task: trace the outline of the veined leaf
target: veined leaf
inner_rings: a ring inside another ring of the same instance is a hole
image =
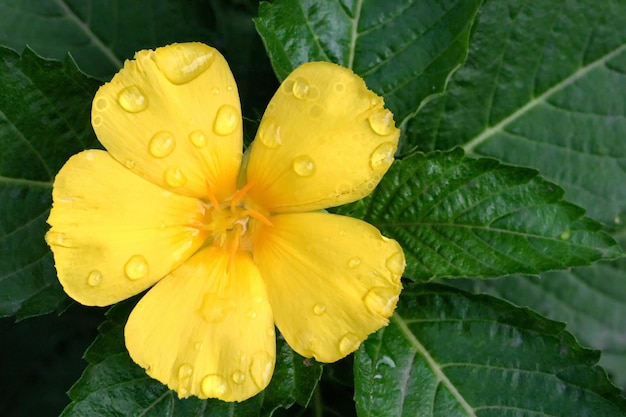
[[[462,144],[466,151],[479,155],[492,156],[509,163],[537,168],[548,179],[562,185],[566,191],[565,198],[585,208],[589,216],[610,224],[623,224],[626,211],[626,151],[626,37],[626,2],[611,0],[551,0],[547,1],[489,0],[483,6],[475,24],[467,64],[452,77],[447,95],[429,102],[410,124],[409,144],[423,150],[446,149]]]
[[[493,281],[474,281],[472,285],[474,290],[483,291],[506,299],[520,306],[527,306],[552,319],[566,322],[570,331],[574,333],[582,344],[603,351],[599,364],[610,373],[612,379],[620,386],[626,386],[626,309],[626,260],[622,259],[611,263],[597,263],[590,267],[543,273],[540,278],[516,275]]]
[[[64,63],[42,59],[27,49],[21,57],[7,48],[0,48],[0,150],[0,254],[0,317],[16,314],[22,318],[63,309],[69,302],[56,278],[52,257],[43,237],[47,229],[46,220],[50,208],[52,184],[55,174],[70,155],[88,147],[98,146],[89,122],[92,97],[99,83],[81,73],[69,58]]]
[[[34,49],[37,53],[48,58],[64,59],[69,51],[83,71],[94,76],[109,78],[122,66],[125,59],[130,59],[137,50],[162,46],[175,41],[205,40],[209,34],[210,9],[204,1],[153,0],[147,6],[146,2],[97,0],[91,1],[75,0],[29,1],[0,0],[0,43],[20,51],[27,45]]]
[[[306,406],[321,375],[322,365],[310,360],[306,360],[291,350],[282,337],[277,338],[277,360],[272,380],[266,390],[246,401],[239,403],[229,403],[216,400],[201,400],[195,397],[182,400],[164,385],[148,376],[145,371],[133,362],[124,345],[124,327],[128,317],[137,300],[136,297],[117,304],[108,311],[106,320],[99,329],[100,334],[87,351],[85,357],[89,364],[83,375],[69,392],[72,402],[63,412],[62,417],[104,416],[132,416],[211,417],[216,416],[249,417],[272,416],[276,410],[289,407],[295,403]]]
[[[601,230],[600,224],[583,216],[584,210],[562,200],[563,189],[542,179],[535,170],[504,165],[493,159],[476,159],[464,157],[462,149],[458,148],[448,152],[434,152],[428,155],[418,154],[395,163],[372,194],[364,200],[352,206],[338,210],[361,218],[376,226],[387,236],[395,238],[403,247],[407,260],[406,277],[416,280],[452,277],[496,277],[513,273],[537,274],[544,271],[588,264],[599,259],[616,257],[622,253],[616,242]]]
[[[426,98],[442,92],[450,74],[464,62],[467,52],[470,29],[481,0],[444,0],[422,1],[412,0],[392,1],[380,0],[366,2],[362,0],[350,1],[338,0],[323,2],[312,0],[283,0],[270,3],[262,3],[256,21],[257,29],[263,38],[275,71],[281,81],[299,64],[312,61],[331,61],[350,68],[365,79],[369,88],[385,97],[387,107],[393,111],[396,124],[401,126],[416,113]]]
[[[482,417],[547,416],[577,417],[626,416],[626,400],[620,396],[620,390],[609,382],[604,371],[596,365],[600,352],[582,348],[572,335],[566,332],[563,324],[545,319],[529,310],[518,308],[506,302],[485,295],[473,295],[443,286],[413,284],[404,290],[398,308],[389,325],[365,341],[355,356],[355,395],[359,416]]]

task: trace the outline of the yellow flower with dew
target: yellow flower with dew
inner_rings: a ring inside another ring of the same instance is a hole
[[[326,213],[324,209],[358,200],[371,192],[391,165],[400,133],[381,97],[368,90],[363,80],[347,68],[322,62],[304,64],[295,70],[282,84],[268,106],[248,154],[243,158],[242,116],[235,82],[226,61],[216,49],[200,43],[184,43],[138,52],[111,81],[100,88],[93,101],[91,124],[107,151],[87,150],[70,158],[55,178],[47,241],[53,252],[59,280],[68,295],[84,305],[108,306],[150,288],[132,311],[125,328],[125,343],[133,360],[182,397],[218,398],[227,401],[242,401],[262,391],[269,384],[275,364],[275,325],[295,352],[322,362],[333,362],[353,352],[368,335],[387,324],[398,299],[405,259],[399,243],[383,237],[375,227],[357,219]]]

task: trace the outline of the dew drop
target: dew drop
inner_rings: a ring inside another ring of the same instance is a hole
[[[98,126],[102,125],[103,121],[103,118],[99,115],[95,115],[92,120],[92,124],[94,127],[98,127]]]
[[[315,304],[313,308],[313,311],[315,315],[319,316],[323,315],[326,311],[326,307],[324,304],[318,303],[320,304]]]
[[[405,260],[404,256],[402,252],[396,252],[387,259],[385,264],[387,269],[392,273],[396,275],[400,275],[404,272],[405,264]]]
[[[345,89],[345,85],[342,83],[338,83],[334,85],[334,90],[337,92],[343,92]]]
[[[103,111],[107,109],[109,103],[107,99],[105,97],[101,97],[97,99],[94,104],[95,109],[99,111]]]
[[[246,317],[249,319],[255,319],[257,316],[257,312],[254,310],[250,310],[246,313]]]
[[[129,159],[125,161],[124,165],[129,169],[133,169],[135,167],[136,163],[134,160],[130,159]]]
[[[231,376],[234,383],[238,384],[242,384],[245,380],[246,379],[246,375],[242,372],[238,370],[237,370],[233,372]]]
[[[124,271],[128,279],[135,280],[145,277],[148,273],[149,270],[148,263],[145,257],[141,255],[132,255],[128,260],[124,266]]]
[[[249,370],[253,381],[259,389],[264,389],[270,381],[274,366],[274,360],[272,355],[264,351],[258,351],[253,355]]]
[[[215,50],[207,45],[196,43],[190,43],[192,44],[169,46],[158,48],[155,52],[157,66],[170,82],[177,85],[188,83],[203,73],[211,66],[215,59]]]
[[[189,364],[183,364],[179,367],[178,372],[178,377],[180,381],[185,380],[190,378],[193,373],[193,366]]]
[[[89,161],[93,161],[95,159],[95,155],[93,151],[86,151],[84,154],[86,159]]]
[[[167,168],[164,174],[164,178],[166,183],[171,187],[180,187],[186,184],[187,180],[186,176],[184,174],[180,168],[174,166]]]
[[[310,87],[308,83],[305,79],[299,78],[294,81],[292,88],[292,91],[295,97],[299,99],[305,99],[309,93]]]
[[[358,348],[360,341],[358,337],[353,333],[348,333],[342,337],[339,343],[339,350],[342,355],[346,355],[352,352]]]
[[[222,322],[231,316],[234,309],[232,306],[209,303],[205,302],[202,307],[202,315],[205,320],[210,323],[217,323]]]
[[[273,118],[269,117],[263,119],[259,128],[259,139],[263,145],[271,149],[277,148],[282,144],[281,131],[280,127]]]
[[[324,112],[324,108],[322,106],[318,105],[314,105],[309,109],[308,113],[311,118],[316,119],[320,118]]]
[[[138,86],[129,86],[120,91],[118,95],[118,102],[121,107],[126,111],[130,113],[136,113],[146,109],[148,106],[148,100]]]
[[[149,151],[152,156],[156,158],[163,158],[171,154],[175,147],[176,143],[172,133],[167,131],[159,131],[152,137],[149,143]]]
[[[204,344],[200,342],[196,342],[195,344],[194,342],[194,348],[196,351],[200,351],[204,348]]]
[[[213,127],[213,131],[218,135],[223,136],[228,135],[234,132],[238,126],[240,118],[238,110],[234,107],[230,105],[222,105],[218,110],[214,122]]]
[[[382,109],[369,116],[368,120],[371,128],[377,134],[382,136],[386,136],[392,133],[394,127],[393,114],[387,109]]]
[[[216,87],[215,87],[211,90],[212,92],[212,94],[217,95],[221,94],[220,93],[220,89]]]
[[[394,159],[395,147],[393,143],[389,142],[386,142],[379,145],[372,153],[370,157],[370,167],[375,171],[379,172],[387,170],[392,163]]]
[[[102,282],[103,276],[101,272],[97,270],[92,270],[88,275],[87,279],[87,283],[88,285],[93,287],[97,286]]]
[[[216,374],[212,374],[204,377],[201,382],[201,390],[203,394],[207,397],[216,398],[223,398],[230,393],[230,388],[228,382],[221,376]]]
[[[348,267],[352,269],[354,269],[358,267],[361,263],[361,262],[360,258],[356,257],[352,258],[348,261]]]
[[[294,159],[293,164],[293,169],[296,174],[303,177],[307,177],[313,175],[315,171],[316,167],[314,161],[310,156],[306,155],[300,155]]]
[[[205,147],[208,141],[207,138],[201,130],[195,130],[189,134],[189,139],[192,144],[197,148],[200,148]]]
[[[394,310],[398,299],[398,292],[392,288],[382,287],[373,287],[364,297],[364,303],[369,311],[377,315],[381,315],[384,317],[390,317]]]

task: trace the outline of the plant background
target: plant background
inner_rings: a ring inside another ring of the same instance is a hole
[[[626,415],[625,401],[595,365],[600,353],[583,348],[603,349],[600,363],[617,386],[626,387],[626,264],[610,236],[624,246],[626,202],[626,5],[619,0],[539,0],[532,3],[512,0],[282,1],[261,4],[245,0],[153,0],[149,2],[104,0],[0,0],[0,43],[16,52],[2,49],[0,73],[0,293],[1,416],[57,416],[71,403],[66,393],[86,369],[83,352],[97,339],[85,356],[90,366],[70,394],[75,403],[63,415],[221,415],[356,415],[371,415],[396,415],[402,412],[436,416],[522,414],[538,407],[546,415]],[[127,363],[120,335],[126,315],[134,300],[116,306],[103,324],[106,309],[86,308],[69,301],[55,281],[49,252],[43,241],[50,192],[41,184],[74,152],[98,145],[89,126],[89,104],[95,90],[138,50],[191,40],[212,44],[224,54],[237,80],[246,122],[246,142],[250,142],[266,105],[279,83],[297,63],[321,58],[351,66],[376,91],[384,95],[403,130],[399,161],[370,198],[337,210],[366,219],[403,244],[409,260],[406,288],[398,313],[388,328],[371,337],[355,356],[324,368],[319,390],[312,392],[322,367],[293,355],[283,342],[277,376],[286,380],[251,402],[233,406],[214,402],[178,401]],[[97,407],[111,398],[127,401],[121,409]],[[533,310],[524,309],[471,292],[486,292]],[[378,25],[368,22],[378,11],[389,18]],[[31,148],[39,150],[45,162],[40,165]],[[485,225],[494,226],[497,232],[481,234]],[[416,284],[433,278],[444,285]],[[26,138],[30,148],[21,147],[20,138]],[[505,211],[514,214],[496,222]],[[64,63],[42,61],[37,55]],[[285,412],[279,407],[298,403]],[[532,311],[568,325],[547,320]]]

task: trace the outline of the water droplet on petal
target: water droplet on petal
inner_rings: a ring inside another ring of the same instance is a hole
[[[392,163],[394,159],[395,147],[393,143],[389,142],[386,142],[379,145],[373,152],[370,157],[370,167],[375,171],[379,172],[387,170]]]
[[[281,128],[273,118],[269,117],[263,119],[259,128],[258,137],[262,144],[271,149],[274,149],[278,147],[282,144],[281,132]]]
[[[135,280],[145,277],[148,273],[149,270],[148,263],[145,257],[141,255],[132,255],[129,259],[124,266],[124,271],[128,279]]]
[[[200,351],[204,348],[204,344],[200,342],[196,342],[195,344],[194,342],[194,348],[196,351]]]
[[[125,161],[124,165],[129,169],[135,168],[134,167],[136,163],[134,160],[129,159]]]
[[[215,374],[205,376],[202,380],[201,385],[201,390],[204,395],[211,398],[223,398],[230,393],[230,388],[228,383],[222,376]]]
[[[310,156],[306,155],[300,155],[294,159],[293,164],[293,169],[296,174],[303,177],[307,177],[312,175],[315,171],[316,167],[314,161]]]
[[[315,105],[310,108],[308,113],[311,118],[316,119],[320,118],[324,112],[324,108],[322,106],[318,105]]]
[[[258,351],[253,356],[249,370],[253,381],[259,389],[264,389],[270,381],[274,367],[274,360],[272,355],[264,351]]]
[[[326,307],[324,304],[318,303],[320,304],[315,304],[313,308],[313,311],[315,315],[319,316],[323,315],[326,311]]]
[[[307,81],[301,78],[299,78],[294,81],[292,88],[292,91],[295,97],[299,99],[305,99],[309,91],[310,87]]]
[[[197,43],[191,44],[170,46],[159,48],[155,51],[157,66],[170,82],[177,85],[188,83],[199,76],[209,68],[215,59],[215,53],[214,49],[206,45]]]
[[[120,91],[118,95],[118,102],[122,108],[126,111],[130,113],[136,113],[146,109],[148,106],[148,101],[144,94],[139,87],[135,86],[129,86]]]
[[[97,286],[102,282],[103,276],[101,272],[97,270],[92,270],[88,275],[87,279],[87,283],[88,285],[93,287]]]
[[[352,269],[354,269],[358,267],[361,263],[361,262],[360,258],[356,257],[352,258],[348,261],[348,267]]]
[[[395,308],[398,297],[398,291],[392,288],[382,287],[374,287],[364,296],[364,303],[369,311],[376,315],[380,315],[386,318],[391,316]]]
[[[334,85],[334,90],[337,92],[343,92],[345,89],[345,85],[342,83],[338,83]]]
[[[352,352],[358,348],[360,341],[358,337],[353,333],[348,333],[343,336],[339,343],[339,350],[342,355],[346,355]]]
[[[218,135],[223,136],[228,135],[234,132],[238,126],[240,118],[239,111],[234,107],[230,105],[222,105],[218,110],[214,122],[213,127],[213,131]]]
[[[207,138],[201,130],[195,130],[189,134],[189,139],[192,144],[197,148],[201,148],[205,146],[208,142]]]
[[[166,169],[164,176],[165,182],[171,187],[180,187],[186,184],[187,180],[186,176],[184,174],[180,168],[176,167],[170,167]]]
[[[257,312],[254,310],[250,310],[246,313],[246,317],[250,319],[255,319],[257,316]]]
[[[392,133],[394,127],[393,114],[387,109],[382,109],[369,116],[368,120],[371,128],[377,134],[382,136],[386,136]]]
[[[246,377],[246,375],[242,372],[238,370],[237,370],[232,373],[232,380],[237,384],[241,384],[245,381]]]
[[[102,125],[103,121],[103,118],[99,115],[95,115],[92,120],[92,124],[94,127],[98,127],[98,126]]]
[[[155,134],[151,139],[149,143],[149,151],[152,156],[156,158],[162,158],[171,154],[175,147],[176,143],[172,133],[167,131],[160,131]]]
[[[104,97],[101,97],[97,99],[94,104],[95,109],[99,111],[103,111],[106,110],[109,104],[109,103],[108,99]]]
[[[179,367],[178,372],[178,376],[179,380],[181,380],[188,379],[193,373],[193,366],[189,364],[183,364]]]
[[[397,252],[392,255],[386,260],[386,266],[389,271],[396,275],[400,275],[404,272],[405,264],[405,260],[404,256],[402,252]]]
[[[212,94],[217,95],[221,94],[220,93],[220,89],[216,87],[215,86],[212,90]]]
[[[93,161],[95,159],[95,155],[93,151],[86,151],[84,154],[86,159],[89,161]]]

